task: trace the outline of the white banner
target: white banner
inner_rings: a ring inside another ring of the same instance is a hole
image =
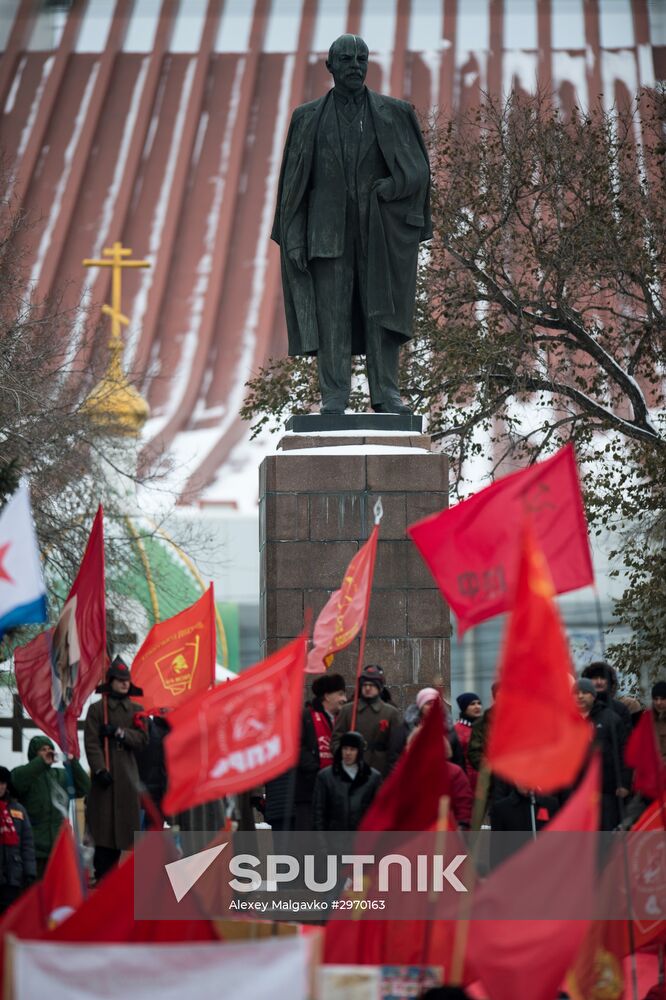
[[[115,1000],[123,995],[138,1000],[179,1000],[200,996],[231,997],[235,1000],[266,1000],[271,997],[293,1000],[308,1000],[309,945],[305,937],[293,936],[246,943],[233,943],[106,944],[94,942],[82,944],[12,941],[11,967],[14,1000],[32,1000],[40,996],[55,1000]]]

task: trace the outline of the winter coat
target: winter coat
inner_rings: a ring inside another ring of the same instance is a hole
[[[627,735],[625,729],[616,713],[603,702],[596,699],[589,714],[588,718],[595,731],[594,738],[595,743],[601,753],[602,777],[602,793],[614,796],[617,788],[621,787],[630,788],[631,778],[631,773],[624,765],[624,755]]]
[[[662,759],[666,764],[666,715],[659,716],[656,711],[652,710],[653,720],[654,727]]]
[[[357,194],[360,234],[367,258],[367,302],[369,318],[407,340],[412,334],[419,242],[432,236],[430,209],[430,172],[426,147],[411,104],[367,90],[367,104],[373,127],[365,129],[357,162]],[[271,238],[280,245],[289,355],[312,354],[319,348],[314,287],[309,271],[303,273],[289,260],[289,250],[306,247],[308,259],[341,257],[344,253],[348,196],[333,92],[294,109],[285,147],[278,187],[277,205]],[[353,312],[352,353],[365,353],[365,311],[358,309]],[[393,180],[394,197],[382,203],[372,188],[383,177]]]
[[[360,697],[359,701],[355,729],[363,735],[367,745],[364,757],[365,761],[371,768],[375,768],[384,779],[395,764],[404,746],[405,736],[400,712],[391,704],[386,703],[379,697],[370,701]],[[353,704],[349,703],[343,707],[336,720],[331,739],[331,749],[334,756],[339,746],[340,737],[351,729],[351,723],[353,712]]]
[[[0,885],[6,885],[21,888],[26,886],[36,879],[36,860],[33,833],[26,809],[17,802],[9,799],[8,806],[19,840],[18,845],[0,845]]]
[[[46,763],[38,754],[38,750],[45,745],[53,746],[52,741],[42,735],[31,738],[28,748],[28,764],[15,767],[11,774],[11,784],[17,799],[26,808],[32,829],[36,858],[48,859],[63,820],[67,815],[69,800],[68,788],[70,781],[66,770]],[[88,794],[90,787],[90,778],[76,758],[71,762],[71,777],[75,797],[82,797]]]
[[[128,699],[108,696],[108,723],[124,729],[126,737],[122,740],[111,737],[105,740],[99,732],[104,723],[104,699],[90,705],[85,723],[84,740],[86,753],[93,777],[93,782],[87,805],[87,821],[95,845],[118,850],[126,850],[133,846],[135,832],[140,828],[139,775],[135,752],[147,747],[148,735],[141,723],[135,723],[134,716],[143,709]],[[114,782],[107,788],[95,782],[95,774],[106,769],[104,742],[109,746],[109,769]]]
[[[304,707],[302,715],[299,758],[297,766],[266,783],[266,799],[265,818],[269,825],[288,820],[291,826],[295,821],[297,829],[311,829],[311,807],[316,779],[320,769],[320,760],[319,749],[311,710],[321,712],[330,732],[332,728],[332,724],[322,705],[320,699],[314,698],[312,702]]]
[[[509,794],[493,802],[490,809],[490,822],[493,833],[504,834],[504,836],[492,836],[490,842],[490,853],[491,863],[494,868],[509,857],[533,838],[533,832],[531,799],[514,788]],[[547,825],[561,806],[558,797],[536,794],[534,804],[534,819],[537,832]],[[507,836],[510,832],[517,835],[512,837]]]
[[[451,809],[458,825],[463,828],[470,828],[474,799],[469,780],[463,769],[449,760],[446,764],[448,770],[451,799]]]
[[[169,726],[165,719],[160,716],[153,718],[148,717],[145,721],[148,737],[148,741],[145,747],[137,749],[135,755],[138,767],[140,780],[150,795],[158,809],[166,792],[167,780],[163,741],[169,730]]]
[[[463,761],[462,765],[469,780],[472,792],[474,795],[478,778],[478,770],[472,766],[469,760],[469,746],[474,726],[461,720],[455,723],[453,730],[459,744],[462,754]],[[452,758],[456,764],[461,762]]]
[[[319,831],[352,831],[357,829],[365,813],[371,804],[381,783],[381,776],[377,770],[368,766],[364,761],[360,762],[358,771],[353,781],[343,768],[339,751],[335,755],[333,765],[325,768],[318,773],[315,783],[313,802],[313,828]]]
[[[530,796],[523,794],[514,788],[508,795],[499,799],[492,804],[490,811],[491,830],[501,832],[532,831],[532,816]],[[534,806],[535,823],[537,831],[543,828],[554,816],[560,806],[559,798],[553,796],[536,794]]]

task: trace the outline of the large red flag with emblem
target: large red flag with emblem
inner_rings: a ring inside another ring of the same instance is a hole
[[[169,715],[171,730],[164,741],[169,787],[161,808],[167,813],[174,813],[228,794],[232,794],[260,785],[293,766],[299,754],[305,659],[305,637],[301,636],[230,682],[190,699]]]
[[[529,517],[539,545],[545,556],[556,593],[564,593],[593,583],[593,572],[585,518],[573,447],[569,444],[551,458],[505,477],[457,505],[409,526],[407,530],[433,575],[442,594],[456,615],[460,636],[471,626],[510,609],[516,582],[521,525]]]
[[[352,642],[360,630],[367,616],[372,585],[379,526],[375,525],[369,538],[354,556],[346,569],[340,589],[333,592],[327,603],[318,616],[313,633],[313,647],[308,656],[306,673],[321,673],[330,666],[336,653],[345,648]]]
[[[566,638],[556,605],[547,566],[530,530],[524,532],[514,607],[508,623],[498,675],[499,685],[494,706],[487,751],[488,767],[512,784],[548,792],[570,785],[579,772],[592,735],[592,727],[580,716],[572,694],[573,669]]]
[[[79,570],[56,625],[15,651],[15,669],[18,691],[25,709],[36,725],[62,747],[65,752],[78,757],[77,721],[85,703],[103,676],[107,660],[106,635],[103,521],[103,509],[99,506]]]
[[[214,683],[215,674],[216,641],[214,596],[212,582],[207,591],[192,605],[166,621],[154,625],[137,653],[132,666],[132,680],[143,690],[142,703],[156,709],[175,707],[193,695],[206,690]]]

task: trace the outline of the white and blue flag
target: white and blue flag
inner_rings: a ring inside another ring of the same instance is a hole
[[[8,630],[25,624],[46,622],[47,618],[46,595],[37,540],[30,506],[29,489],[23,483],[0,512],[0,641]]]

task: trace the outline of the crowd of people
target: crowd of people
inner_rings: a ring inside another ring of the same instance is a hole
[[[395,706],[382,666],[369,663],[359,677],[356,707],[342,675],[331,672],[315,678],[302,713],[298,764],[257,791],[250,800],[274,831],[307,830],[326,831],[357,830],[381,785],[403,754],[409,754],[415,735],[435,703],[442,699],[445,719],[443,766],[448,769],[451,812],[461,830],[484,825],[498,831],[538,831],[550,821],[572,789],[544,796],[539,790],[514,787],[487,771],[485,757],[494,707],[485,708],[475,691],[457,695],[458,718],[453,721],[450,704],[435,687],[423,687],[403,713]],[[129,667],[116,657],[97,692],[103,696],[91,705],[85,722],[84,743],[89,771],[71,755],[56,767],[57,749],[47,736],[35,736],[28,746],[28,762],[11,771],[0,767],[0,911],[6,909],[27,886],[42,875],[71,801],[80,797],[86,800],[86,836],[94,846],[93,864],[95,880],[101,879],[133,844],[135,832],[145,826],[145,808],[159,816],[167,779],[162,742],[169,726],[163,717],[147,718],[132,697],[142,694],[132,683]],[[631,696],[619,697],[616,671],[604,662],[587,665],[572,687],[572,699],[592,730],[592,745],[600,751],[602,777],[599,828],[606,831],[630,826],[649,803],[632,787],[632,774],[625,761],[626,742],[644,711],[651,712],[661,758],[666,764],[666,681],[658,681],[651,690],[651,703],[646,710]]]
[[[436,699],[442,699],[447,720],[444,744],[451,794],[451,810],[460,829],[483,825],[499,831],[538,831],[550,821],[573,789],[567,788],[545,796],[539,790],[513,787],[496,775],[485,773],[485,756],[494,707],[485,708],[476,692],[462,692],[457,698],[458,719],[453,722],[450,704],[438,690],[429,686],[419,690],[414,701],[402,714],[394,703],[381,665],[366,665],[360,675],[356,713],[341,674],[327,674],[312,683],[312,698],[303,709],[300,755],[297,766],[267,785],[262,809],[267,823],[278,830],[356,830],[380,785],[394,767],[401,754],[407,753],[415,734]],[[626,744],[644,709],[632,696],[619,697],[616,670],[604,661],[589,664],[572,686],[572,700],[593,731],[591,745],[600,752],[602,776],[599,829],[609,831],[632,824],[649,803],[632,788],[632,774],[625,761]],[[666,681],[658,681],[652,688],[650,707],[662,759],[666,764]],[[493,699],[498,691],[496,683],[492,689]]]

